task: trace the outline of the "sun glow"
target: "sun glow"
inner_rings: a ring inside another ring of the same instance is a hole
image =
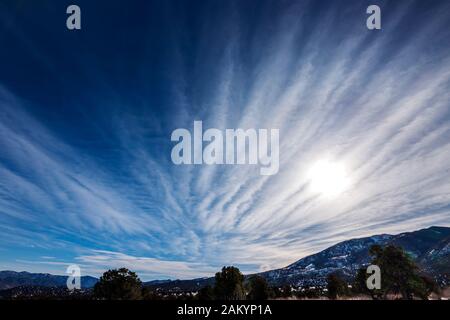
[[[328,197],[333,197],[337,196],[341,194],[347,190],[350,184],[350,180],[347,171],[345,167],[342,163],[333,162],[325,160],[320,160],[314,164],[308,172],[308,179],[310,182],[311,191]]]

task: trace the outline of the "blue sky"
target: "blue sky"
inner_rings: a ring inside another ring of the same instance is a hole
[[[397,233],[435,225],[450,226],[450,1],[141,1],[4,1],[0,3],[0,270],[8,269],[63,274],[68,264],[80,264],[83,274],[99,275],[108,268],[125,266],[138,272],[142,279],[209,277],[223,265],[238,265],[245,273],[281,267],[342,240],[379,233]],[[177,166],[172,163],[170,133],[177,128],[192,128],[194,119],[211,128],[280,128],[280,171],[274,176],[261,176],[256,166]],[[342,193],[332,198],[310,191],[308,173],[315,162],[324,160],[345,165],[351,185]],[[77,3],[82,10],[82,31],[68,31],[65,26],[67,5]],[[366,6],[377,3],[382,9],[382,30],[370,31],[366,28]]]

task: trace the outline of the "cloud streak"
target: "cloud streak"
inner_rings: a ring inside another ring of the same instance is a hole
[[[449,35],[448,3],[436,1],[423,13],[418,2],[383,3],[382,10],[386,13],[382,33],[365,30],[364,6],[359,2],[343,8],[334,2],[321,6],[312,1],[296,1],[282,6],[266,2],[249,25],[249,8],[238,2],[212,12],[210,17],[202,16],[196,30],[174,29],[167,36],[171,54],[167,66],[170,81],[161,78],[169,95],[159,110],[143,93],[137,98],[119,86],[112,92],[94,97],[98,105],[109,103],[108,96],[122,96],[108,111],[91,113],[96,129],[108,138],[106,143],[99,142],[102,153],[89,149],[85,140],[77,144],[58,128],[50,128],[33,113],[29,103],[3,88],[0,92],[0,147],[4,151],[0,159],[0,239],[7,246],[0,258],[10,266],[20,259],[22,268],[30,253],[24,249],[17,254],[11,253],[38,238],[36,257],[55,256],[65,263],[78,262],[91,273],[97,275],[107,268],[124,266],[137,271],[146,279],[208,277],[223,265],[236,264],[248,273],[283,266],[344,239],[379,233],[407,231],[431,225],[447,225],[450,217],[450,47],[441,43]],[[170,131],[182,127],[192,127],[194,120],[202,120],[205,127],[226,128],[280,128],[280,172],[274,176],[259,176],[256,166],[175,166],[170,161]],[[343,163],[350,172],[351,187],[338,197],[329,199],[310,190],[307,172],[314,163],[323,159]],[[194,30],[198,36],[188,54],[185,41]],[[170,5],[166,15],[177,15]],[[98,135],[93,141],[104,141]]]

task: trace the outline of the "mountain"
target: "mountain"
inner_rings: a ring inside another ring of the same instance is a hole
[[[152,281],[146,282],[142,285],[146,286],[163,291],[185,292],[188,291],[196,291],[208,285],[214,285],[215,279],[211,277],[206,277],[202,278],[199,278],[187,280],[165,280],[161,282],[156,281]]]
[[[371,261],[368,253],[370,246],[377,244],[383,246],[391,244],[402,247],[415,261],[423,271],[433,276],[442,285],[450,285],[450,227],[431,227],[426,229],[394,235],[384,234],[344,241],[330,247],[318,253],[303,258],[283,268],[268,271],[256,274],[265,278],[273,286],[291,285],[296,286],[322,286],[326,284],[326,278],[328,274],[337,272],[347,279],[351,279],[360,267],[367,265]],[[205,285],[214,283],[214,278],[199,278],[201,279],[167,281],[163,283],[148,283],[144,284],[157,289],[169,291],[180,291],[197,290]],[[247,279],[253,275],[247,275]]]
[[[21,286],[29,286],[52,287],[65,287],[68,276],[53,275],[49,274],[37,273],[22,272],[8,271],[0,271],[0,290],[10,289]],[[81,288],[90,288],[94,286],[98,279],[88,276],[81,276]]]
[[[376,235],[369,237],[348,240],[341,242],[315,254],[303,258],[283,268],[273,270],[260,273],[258,275],[265,277],[270,284],[276,286],[288,285],[301,286],[320,286],[325,285],[327,275],[334,272],[338,272],[346,278],[352,278],[360,267],[367,265],[371,261],[368,252],[371,246],[377,244],[383,246],[390,244],[401,247],[412,257],[422,270],[432,276],[442,285],[450,285],[450,227],[431,227],[426,229],[394,235],[386,234]],[[26,286],[45,287],[66,287],[67,276],[59,276],[48,274],[39,274],[24,272],[0,271],[0,290]],[[164,291],[195,291],[205,286],[214,284],[214,277],[185,280],[157,280],[143,283],[147,286]],[[90,288],[94,286],[98,279],[84,275],[81,280],[82,288]],[[247,279],[253,275],[246,275]]]
[[[394,235],[384,234],[363,238],[344,241],[315,254],[303,258],[284,268],[264,272],[259,274],[267,279],[271,284],[276,285],[288,284],[301,286],[312,285],[324,285],[328,274],[336,272],[347,278],[352,278],[360,267],[369,264],[370,258],[368,252],[370,247],[375,244],[383,246],[392,245],[402,247],[415,261],[423,271],[433,276],[441,283],[448,284],[450,279],[450,228],[442,227],[431,227],[426,229]]]

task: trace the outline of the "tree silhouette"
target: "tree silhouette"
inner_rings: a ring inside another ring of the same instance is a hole
[[[207,285],[199,290],[197,297],[200,300],[213,300],[215,299],[214,294],[214,289],[209,285]]]
[[[329,274],[327,278],[327,285],[328,295],[330,299],[336,299],[340,296],[342,296],[348,294],[348,286],[346,282],[336,274]]]
[[[267,300],[269,296],[269,287],[267,283],[266,279],[260,276],[254,276],[249,279],[249,291],[248,298],[251,300]]]
[[[100,278],[94,288],[94,296],[99,299],[116,300],[136,300],[142,298],[142,283],[136,274],[125,268],[107,270]]]
[[[359,268],[355,277],[352,284],[352,291],[355,293],[365,293],[369,294],[370,293],[367,287],[366,280],[367,282],[367,278],[366,269],[364,268]]]
[[[280,295],[284,298],[288,298],[292,296],[292,290],[291,286],[287,284],[282,287],[282,295]]]
[[[154,292],[150,287],[146,286],[147,287],[143,287],[141,291],[142,299],[143,300],[159,300],[160,298],[157,293]]]
[[[223,267],[221,272],[217,272],[215,276],[215,281],[214,294],[217,299],[222,300],[241,300],[245,299],[245,292],[243,284],[244,277],[238,268],[231,266],[227,267]]]
[[[385,300],[389,294],[401,295],[405,299],[413,299],[415,296],[423,299],[427,299],[428,295],[435,287],[434,281],[430,278],[425,277],[419,274],[419,269],[410,257],[404,252],[402,248],[391,245],[384,248],[377,245],[371,247],[369,252],[373,257],[372,264],[379,265],[381,272],[381,291]]]

